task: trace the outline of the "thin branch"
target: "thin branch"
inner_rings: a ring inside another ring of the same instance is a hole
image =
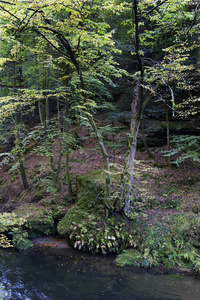
[[[174,94],[172,88],[165,82],[163,78],[161,78],[163,83],[165,84],[163,85],[165,85],[170,89],[172,100],[171,99],[172,102],[172,106],[176,105],[175,104]],[[172,114],[174,118],[175,112],[175,111],[173,107],[171,108],[173,112]]]
[[[191,25],[188,29],[186,33],[186,37],[189,33],[189,32],[195,24],[196,21],[200,19],[198,18],[197,17],[197,13],[199,4],[197,4],[197,5],[194,11],[195,11],[195,15],[193,21]]]
[[[80,45],[81,36],[79,36],[78,43],[76,48],[78,51],[78,49]]]
[[[142,113],[143,101],[143,89],[144,71],[144,67],[142,59],[140,53],[140,48],[139,27],[138,11],[138,7],[137,0],[134,0],[133,9],[132,8],[133,20],[133,28],[135,32],[134,37],[134,41],[136,50],[136,54],[139,66],[140,76],[140,98],[138,110],[139,111],[138,115],[140,115]]]
[[[146,15],[150,14],[156,9],[168,1],[169,0],[165,0],[161,2],[147,12]],[[139,18],[138,19],[139,21],[144,17],[142,16]]]
[[[19,21],[22,21],[20,19],[13,14],[8,10],[4,8],[4,7],[0,5],[0,8],[11,15],[12,16]]]
[[[12,3],[7,1],[0,1],[0,3],[2,3],[12,5],[16,5],[16,3]]]
[[[62,51],[58,48],[50,41],[49,40],[46,36],[37,29],[35,28],[33,28],[33,29],[37,34],[42,36],[50,45],[60,53],[69,59],[69,57]]]
[[[20,32],[24,30],[24,27],[25,29],[28,25],[31,19],[41,8],[39,8],[33,12],[32,15],[30,15],[27,21],[24,25],[25,26],[21,27]],[[24,22],[27,16],[21,21],[21,24]]]

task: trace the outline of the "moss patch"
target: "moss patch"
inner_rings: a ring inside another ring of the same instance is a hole
[[[24,204],[26,205],[22,205],[17,209],[15,211],[16,215],[20,217],[25,216],[28,222],[29,226],[28,231],[29,237],[32,237],[44,235],[55,234],[55,226],[51,210],[43,207],[41,206],[36,206],[32,204]]]

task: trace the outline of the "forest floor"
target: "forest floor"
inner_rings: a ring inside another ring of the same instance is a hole
[[[137,150],[135,167],[136,183],[138,199],[135,205],[137,210],[145,213],[145,217],[149,225],[157,223],[167,223],[170,216],[177,213],[189,213],[193,210],[200,211],[200,167],[193,165],[190,161],[186,161],[179,166],[172,166],[169,172],[167,162],[167,158],[163,156],[162,151],[167,149],[164,145],[163,147],[155,147],[150,149],[155,156],[155,160],[149,158],[147,152],[142,149]],[[88,129],[78,128],[72,127],[71,130],[77,132],[80,139],[81,148],[74,149],[70,155],[70,171],[74,178],[77,174],[87,174],[95,170],[103,169],[103,162],[100,149],[98,147],[96,139],[91,136]],[[32,199],[35,192],[34,188],[30,188],[28,192],[24,193],[22,182],[18,172],[14,174],[10,173],[8,167],[4,166],[0,171],[0,181],[1,185],[0,196],[0,212],[11,212],[24,203],[33,202]],[[127,150],[127,127],[121,123],[116,123],[115,126],[120,127],[120,132],[114,136],[107,134],[104,139],[110,158],[111,163],[113,163],[114,169],[120,171],[123,167],[124,156]],[[25,165],[31,187],[33,187],[35,182],[43,177],[45,178],[45,173],[48,169],[47,159],[43,156],[31,152],[26,154],[25,161]],[[97,124],[102,127],[109,124],[104,115],[98,115]],[[55,153],[54,158],[55,163],[58,158],[58,143],[55,142],[54,149]],[[114,152],[111,148],[112,143],[119,146]],[[64,204],[61,193],[59,206]],[[67,193],[67,187],[63,183],[64,193]],[[37,175],[36,169],[44,167]],[[39,200],[35,205],[40,205]],[[118,184],[116,180],[115,185]]]

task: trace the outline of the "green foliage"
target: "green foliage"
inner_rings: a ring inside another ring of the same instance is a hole
[[[28,226],[26,218],[20,217],[19,217],[14,213],[2,213],[4,214],[0,214],[0,247],[6,248],[11,247],[15,247],[18,249],[26,249],[32,246],[32,245],[31,241],[27,239],[28,237],[28,232],[24,229]],[[9,235],[12,236],[12,240],[8,239]]]
[[[174,156],[178,155],[178,158],[170,162],[179,165],[187,159],[191,160],[193,163],[198,164],[200,163],[200,138],[199,136],[189,135],[182,135],[180,136],[172,136],[171,142],[173,146],[173,147],[170,151],[166,152],[165,151],[165,156],[168,156],[173,158]]]
[[[179,198],[177,197],[168,197],[167,194],[165,194],[161,195],[164,197],[166,195],[166,198],[162,199],[156,198],[148,198],[147,201],[147,207],[149,206],[151,208],[155,207],[159,207],[168,209],[169,208],[174,209],[172,208],[177,208],[177,207],[179,203]]]
[[[32,242],[28,239],[28,232],[23,230],[22,228],[15,228],[8,234],[12,235],[12,242],[14,247],[18,249],[24,250],[28,249],[28,248],[33,246]]]
[[[200,256],[199,256],[194,265],[194,270],[197,277],[200,278]]]
[[[138,237],[137,236],[137,229],[136,223],[132,222],[128,223],[126,219],[120,218],[117,216],[108,217],[107,219],[96,213],[87,215],[83,220],[81,220],[78,224],[73,222],[70,228],[70,239],[74,239],[74,247],[80,250],[88,250],[93,253],[101,253],[105,254],[111,252],[117,253],[128,246],[136,247]]]
[[[140,265],[142,262],[142,256],[140,252],[136,249],[126,249],[128,250],[123,250],[123,252],[119,255],[117,256],[116,261],[117,265],[122,266],[127,265],[131,265],[136,267],[140,267]]]
[[[0,300],[9,300],[10,298],[10,292],[9,294],[10,291],[6,289],[5,288],[2,283],[1,285],[0,283]]]
[[[155,266],[161,264],[166,268],[177,267],[191,267],[197,255],[197,252],[194,247],[193,250],[191,244],[186,242],[181,236],[175,236],[176,230],[171,231],[164,226],[153,228],[144,243],[143,248],[143,256],[144,260],[141,265],[147,266],[149,267],[154,265]]]

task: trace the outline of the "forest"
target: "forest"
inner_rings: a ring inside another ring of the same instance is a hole
[[[23,251],[32,246],[32,239],[38,236],[57,235],[66,238],[71,246],[83,251],[102,254],[117,253],[116,263],[121,266],[129,264],[146,268],[160,266],[167,268],[185,268],[194,270],[196,277],[200,276],[200,131],[200,6],[197,0],[82,0],[0,1],[0,191],[0,247],[6,248],[13,247]]]

